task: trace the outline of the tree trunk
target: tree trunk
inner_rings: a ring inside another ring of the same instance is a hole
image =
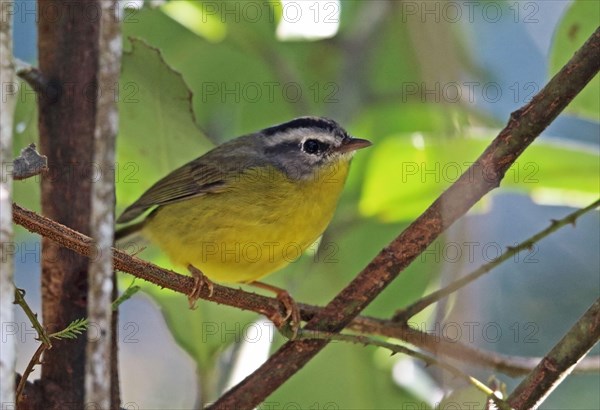
[[[41,151],[48,157],[49,172],[42,178],[41,186],[43,215],[85,234],[89,234],[93,150],[96,112],[96,89],[98,66],[99,6],[95,0],[77,0],[66,2],[55,0],[38,0],[38,46],[40,70],[48,82],[48,87],[39,95],[39,126]],[[74,320],[86,317],[88,284],[87,277],[88,260],[44,238],[42,242],[42,298],[43,322],[49,332],[61,330]],[[85,336],[72,340],[54,341],[54,347],[44,354],[41,381],[46,408],[84,408],[84,372],[86,341]]]

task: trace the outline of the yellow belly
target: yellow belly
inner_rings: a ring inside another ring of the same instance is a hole
[[[248,282],[256,280],[285,266],[300,256],[323,232],[331,220],[347,175],[349,163],[345,162],[320,171],[312,178],[301,181],[291,181],[283,174],[272,169],[259,172],[250,170],[235,179],[224,192],[205,195],[158,208],[145,224],[143,233],[166,253],[174,263],[185,267],[190,264],[199,269],[209,278],[221,282]]]

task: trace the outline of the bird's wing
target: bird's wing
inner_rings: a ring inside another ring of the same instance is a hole
[[[156,206],[169,204],[209,193],[216,193],[226,190],[226,172],[220,169],[218,165],[210,164],[196,160],[189,163],[177,169],[162,179],[157,182],[151,187],[135,202],[124,211],[117,220],[117,223],[125,223],[134,219],[150,208]]]

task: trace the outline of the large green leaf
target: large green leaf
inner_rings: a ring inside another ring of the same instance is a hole
[[[119,107],[120,119],[117,152],[116,176],[118,204],[123,207],[132,202],[153,183],[173,169],[199,156],[214,146],[197,126],[191,104],[192,94],[181,75],[170,67],[164,60],[160,52],[141,41],[131,39],[131,49],[123,54],[119,94]]]
[[[600,1],[575,0],[563,17],[554,35],[550,58],[550,74],[553,75],[560,70],[565,63],[571,58],[573,54],[588,38],[598,27],[600,15]],[[600,77],[596,75],[586,87],[566,108],[566,112],[600,122]]]
[[[458,138],[447,140],[440,140],[421,133],[406,134],[400,133],[387,136],[372,148],[359,208],[366,216],[376,216],[389,221],[410,221],[421,213],[476,160],[490,142],[491,138]],[[546,140],[537,142],[528,148],[507,172],[501,186],[539,196],[544,195],[543,201],[563,203],[580,198],[583,203],[596,196],[600,180],[600,163],[598,153],[591,150]]]
[[[167,61],[184,75],[194,94],[193,103],[200,124],[212,134],[218,136],[221,141],[274,124],[306,112],[297,110],[301,103],[297,101],[293,92],[300,87],[294,77],[288,79],[282,78],[285,68],[277,69],[272,61],[279,61],[280,57],[267,45],[275,41],[264,35],[260,37],[256,30],[269,22],[258,21],[252,24],[246,24],[248,35],[239,34],[244,24],[227,25],[227,37],[222,42],[214,43],[190,31],[159,9],[145,8],[139,12],[139,18],[145,24],[125,24],[124,29],[126,34],[141,38],[162,50]]]
[[[384,409],[401,407],[401,403],[420,403],[415,398],[399,387],[395,385],[391,377],[391,365],[396,361],[396,357],[390,358],[388,353],[384,364],[378,359],[374,348],[367,348],[357,345],[350,345],[340,342],[333,342],[306,365],[304,369],[298,373],[268,398],[264,405],[276,403],[280,406],[272,408],[325,409]]]

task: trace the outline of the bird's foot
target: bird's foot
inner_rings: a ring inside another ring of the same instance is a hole
[[[195,309],[197,300],[200,298],[200,294],[205,286],[208,290],[208,297],[212,296],[214,290],[214,286],[213,282],[208,279],[199,269],[190,264],[187,268],[191,274],[194,279],[194,285],[191,291],[188,295],[188,300],[190,309]]]
[[[291,332],[281,331],[293,341],[297,336],[301,321],[301,317],[299,309],[295,301],[287,291],[278,287],[261,282],[255,281],[248,284],[275,293],[276,297],[284,307],[285,311],[285,315],[279,325],[280,331],[282,327],[288,325],[290,328]]]

